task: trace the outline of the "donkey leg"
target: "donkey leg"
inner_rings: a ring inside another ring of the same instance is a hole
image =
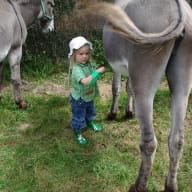
[[[2,91],[3,77],[3,69],[4,65],[3,62],[0,62],[0,102],[2,99]]]
[[[126,85],[126,89],[128,100],[125,111],[126,117],[128,119],[132,119],[133,117],[133,112],[134,114],[133,109],[133,96],[130,83],[129,84],[129,79],[127,79]]]
[[[145,63],[137,66],[135,62],[132,70],[130,65],[130,78],[132,89],[134,96],[135,108],[136,116],[138,120],[140,126],[141,132],[141,141],[140,145],[141,157],[141,163],[137,178],[135,184],[130,187],[129,192],[143,192],[147,191],[148,182],[150,174],[156,151],[157,145],[157,141],[156,137],[154,133],[153,124],[153,102],[155,93],[162,75],[162,71],[161,67],[156,64],[156,67],[153,63],[147,62],[149,70],[143,71],[142,67],[144,68]],[[136,70],[142,69],[142,73]],[[149,74],[153,72],[153,75]],[[157,67],[157,69],[154,68]]]
[[[129,59],[129,78],[131,85],[132,90],[134,97],[135,109],[135,113],[138,120],[141,131],[141,141],[140,145],[141,157],[141,163],[137,178],[135,184],[130,187],[129,192],[143,192],[147,191],[148,182],[156,151],[157,145],[157,140],[154,132],[153,123],[153,104],[155,93],[160,82],[160,80],[164,73],[173,45],[173,40],[165,44],[161,51],[155,54],[151,54],[149,50],[147,52],[141,48],[135,46],[135,50],[132,49],[131,57]],[[156,48],[154,45],[154,49],[159,48],[158,44]]]
[[[155,155],[156,152],[157,142],[154,132],[152,122],[152,108],[153,98],[151,97],[142,96],[144,94],[135,97],[135,103],[137,115],[138,120],[139,120],[141,131],[141,139],[140,148],[142,160],[140,167],[140,168],[137,179],[134,185],[133,184],[129,190],[129,192],[144,192],[147,190],[148,180],[150,175],[151,169]]]
[[[11,51],[8,58],[9,59],[9,63],[11,72],[11,80],[13,85],[13,89],[15,102],[21,109],[26,109],[27,107],[27,105],[23,100],[21,96],[21,85],[20,68],[20,62],[22,55],[22,48],[21,46],[11,50]]]
[[[177,52],[176,56],[173,58],[169,64],[166,72],[169,85],[171,91],[172,99],[172,125],[170,133],[168,142],[169,146],[169,154],[170,158],[169,171],[168,176],[165,182],[165,192],[176,192],[178,187],[177,184],[177,172],[179,165],[179,161],[182,155],[183,146],[184,140],[183,129],[184,119],[186,114],[186,110],[188,102],[188,99],[192,84],[191,86],[192,62],[192,55],[191,57],[192,48],[191,46],[192,40],[188,39],[184,39],[180,47]]]
[[[172,90],[172,127],[170,132],[168,141],[169,147],[169,155],[170,159],[169,170],[168,176],[165,183],[165,192],[176,192],[177,190],[177,171],[179,166],[179,162],[182,155],[183,144],[184,142],[183,128],[184,120],[186,112],[186,108],[187,106],[189,93],[190,93],[189,88],[185,87],[185,83],[189,85],[189,80],[188,82],[186,81],[182,84],[182,88],[178,90],[177,90],[176,86],[180,86],[179,85],[175,78],[175,83],[178,85],[171,85],[172,89],[174,86],[174,90]],[[184,76],[181,77],[184,78]]]
[[[176,192],[178,187],[177,186],[177,172],[179,165],[179,161],[182,155],[183,144],[184,142],[183,128],[184,116],[186,109],[186,105],[188,96],[180,94],[179,95],[175,95],[175,93],[171,95],[173,96],[172,103],[173,107],[172,108],[172,126],[171,131],[169,135],[168,143],[169,147],[169,156],[170,160],[169,167],[169,171],[168,176],[165,183],[165,192]]]
[[[108,115],[107,119],[110,120],[114,120],[117,114],[118,108],[118,102],[121,89],[121,74],[114,72],[113,74],[112,89],[113,100],[110,113]]]

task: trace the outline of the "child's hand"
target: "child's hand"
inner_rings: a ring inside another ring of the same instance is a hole
[[[98,73],[104,73],[105,71],[105,67],[101,67],[96,70]]]

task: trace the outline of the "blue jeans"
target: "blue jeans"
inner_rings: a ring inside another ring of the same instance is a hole
[[[87,102],[83,101],[81,98],[77,100],[75,100],[71,95],[70,98],[70,102],[72,111],[71,128],[76,132],[80,131],[86,127],[88,121],[93,121],[95,119],[96,115],[96,111],[94,106],[94,102],[93,101]]]

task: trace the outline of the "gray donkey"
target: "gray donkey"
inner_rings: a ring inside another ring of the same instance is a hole
[[[41,22],[42,27],[44,27],[43,32],[46,33],[54,30],[54,21],[53,14],[54,0],[0,0],[0,10],[1,8],[0,15],[0,100],[2,97],[1,92],[2,88],[3,74],[3,60],[8,56],[9,63],[11,72],[11,79],[13,86],[15,102],[19,105],[20,108],[24,109],[28,106],[23,100],[21,96],[20,83],[21,85],[20,68],[20,62],[22,55],[22,46],[26,40],[27,34],[27,27],[32,24],[35,18],[39,18]]]
[[[178,187],[177,184],[177,172],[179,165],[179,161],[182,155],[184,139],[183,130],[183,125],[185,117],[188,100],[192,84],[192,11],[187,1],[183,0],[116,0],[115,4],[91,2],[87,1],[86,3],[82,2],[79,6],[85,6],[88,13],[100,15],[107,19],[108,21],[104,28],[103,40],[105,53],[110,64],[115,72],[120,74],[129,75],[130,85],[134,98],[136,115],[141,129],[141,141],[140,145],[141,155],[141,163],[137,178],[134,184],[130,187],[129,192],[146,192],[151,169],[155,155],[157,146],[157,140],[154,132],[153,123],[153,103],[155,94],[158,86],[163,75],[166,75],[171,94],[171,103],[172,125],[168,140],[170,162],[168,175],[166,179],[164,192],[176,192]]]

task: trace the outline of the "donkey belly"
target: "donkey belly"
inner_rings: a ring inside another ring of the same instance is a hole
[[[8,54],[10,50],[11,46],[10,42],[9,38],[10,39],[4,31],[0,31],[0,62],[3,61]]]
[[[1,62],[5,59],[9,52],[9,50],[10,49],[6,48],[3,50],[0,49],[0,62]]]
[[[111,32],[108,30],[106,30],[106,26],[104,27],[103,36],[103,43],[105,55],[108,61],[114,72],[119,73],[125,76],[128,76],[128,64],[127,53],[128,51],[126,45],[128,41],[125,40],[115,33]]]
[[[121,60],[111,61],[110,60],[110,64],[114,72],[119,73],[125,76],[128,76],[128,60],[126,60],[125,58]]]
[[[17,6],[14,7],[14,6],[7,1],[5,0],[1,0],[0,2],[0,6],[2,9],[0,13],[0,61],[3,61],[8,54],[9,54],[10,50],[12,50],[22,45],[26,37],[27,32],[26,27],[20,13],[17,9]],[[6,19],[6,20],[4,19],[5,17]]]

